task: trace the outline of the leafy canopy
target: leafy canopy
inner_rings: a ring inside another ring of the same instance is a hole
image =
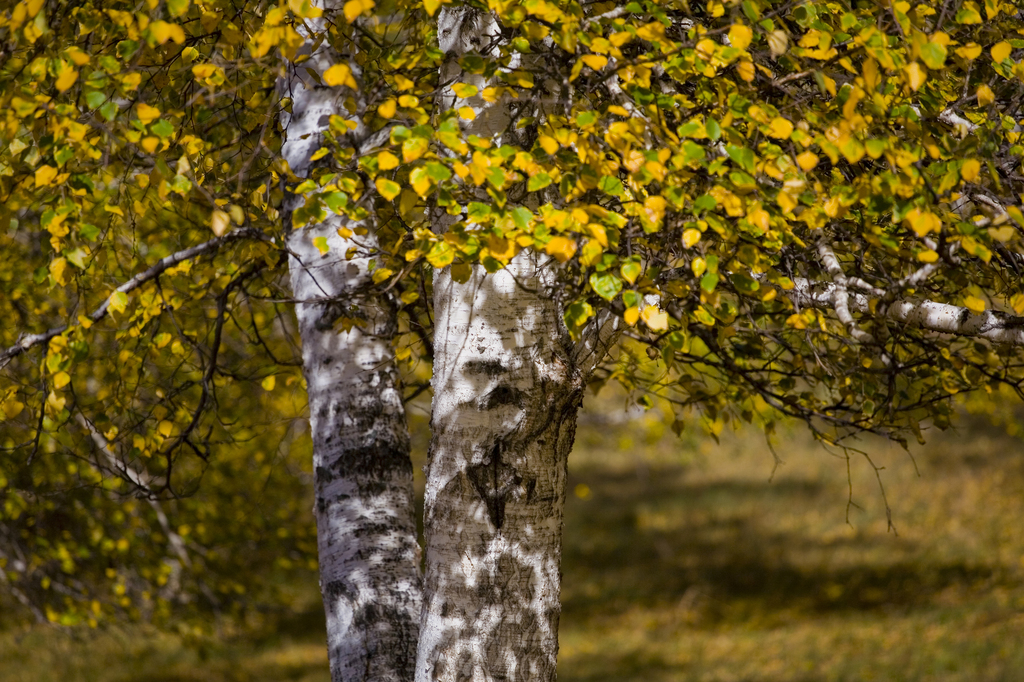
[[[1021,370],[1014,332],[1024,309],[1019,111],[1024,73],[1024,25],[1013,2],[641,1],[626,4],[501,0],[444,7],[439,0],[353,0],[336,3],[155,0],[139,3],[28,1],[0,11],[0,226],[0,340],[2,528],[0,567],[10,583],[54,620],[146,611],[164,595],[173,543],[154,506],[123,503],[125,494],[165,500],[207,486],[246,485],[271,474],[237,444],[258,442],[252,414],[297,412],[282,390],[300,385],[285,276],[284,233],[335,212],[350,219],[342,234],[358,243],[345,256],[373,258],[374,282],[398,301],[405,333],[396,339],[397,355],[414,377],[429,354],[431,272],[445,266],[463,280],[475,264],[496,272],[524,249],[545,253],[558,273],[565,324],[577,336],[611,316],[620,319],[626,337],[597,377],[659,394],[682,412],[696,405],[714,434],[732,420],[797,416],[831,441],[864,429],[900,438],[926,421],[948,425],[951,396],[976,389],[1020,391]],[[325,118],[309,177],[297,177],[279,156],[292,74],[304,74],[337,95],[337,112]],[[438,16],[470,18],[493,16],[499,30],[465,54],[445,54],[437,37]],[[327,41],[339,59],[321,73],[304,65],[310,49]],[[220,594],[234,594],[230,565],[207,561]],[[239,539],[220,535],[189,541],[228,553]],[[212,512],[181,500],[173,512],[189,518]],[[104,578],[122,587],[97,599]],[[287,193],[301,198],[281,219]],[[123,549],[113,526],[127,525]],[[360,324],[357,310],[339,324]],[[209,480],[221,465],[233,473]]]

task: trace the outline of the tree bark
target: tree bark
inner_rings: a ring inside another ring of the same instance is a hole
[[[435,274],[434,299],[436,318],[432,435],[425,501],[426,570],[424,611],[416,673],[416,681],[515,680],[538,682],[555,679],[558,639],[561,540],[568,454],[572,446],[584,381],[573,360],[573,348],[550,290],[550,272],[538,265],[541,255],[522,253],[505,269],[489,275],[478,265],[465,285],[453,281],[447,269]]]
[[[373,294],[369,268],[370,252],[375,245],[372,234],[355,243],[338,235],[346,220],[332,213],[323,223],[291,232],[287,238],[292,286],[301,337],[313,443],[315,495],[321,589],[325,608],[330,665],[333,682],[407,682],[412,679],[421,610],[421,581],[413,502],[409,435],[391,340],[397,327],[395,307],[385,295]],[[281,151],[296,176],[307,177],[330,115],[349,116],[343,105],[346,91],[317,84],[303,72],[312,68],[321,73],[342,58],[325,40],[301,67],[291,70],[285,86],[293,101],[291,114],[282,121],[287,137]],[[284,218],[288,220],[301,198],[289,197]],[[324,236],[330,249],[323,255],[312,240]],[[345,252],[355,245],[360,251],[349,261]],[[343,323],[360,322],[344,331]]]

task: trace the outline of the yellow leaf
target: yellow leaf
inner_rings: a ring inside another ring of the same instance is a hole
[[[940,218],[933,213],[915,208],[908,212],[905,218],[914,232],[919,237],[923,237],[932,232],[937,232],[941,230],[942,223]]]
[[[374,0],[350,0],[344,4],[343,11],[347,21],[351,23],[365,11],[372,9],[375,5]]]
[[[746,50],[752,41],[753,33],[751,29],[745,25],[741,24],[733,24],[730,29],[728,35],[730,44],[734,47],[741,50]]]
[[[408,163],[417,159],[427,152],[429,144],[426,139],[419,137],[414,137],[406,140],[402,146],[403,160]]]
[[[748,222],[763,231],[768,231],[770,216],[763,208],[758,207],[747,214],[746,218]]]
[[[159,117],[161,112],[158,108],[149,105],[145,103],[140,103],[137,107],[137,115],[139,119],[144,125],[148,125]]]
[[[375,185],[378,191],[386,200],[391,201],[401,193],[401,187],[396,183],[385,178],[378,178],[375,183]]]
[[[690,248],[699,242],[701,235],[700,231],[693,228],[691,228],[684,231],[682,237],[682,241],[685,247]]]
[[[607,65],[608,61],[607,57],[600,55],[589,54],[582,57],[582,62],[595,71],[599,71]]]
[[[25,406],[24,404],[16,400],[8,400],[3,402],[3,412],[7,419],[13,419],[21,413]]]
[[[976,93],[979,106],[987,106],[995,101],[995,96],[989,85],[982,84],[977,89]]]
[[[1001,41],[993,46],[990,51],[992,58],[996,63],[1000,63],[1010,56],[1013,48],[1007,41]]]
[[[981,166],[979,161],[975,159],[969,159],[963,163],[960,170],[961,176],[965,181],[972,182],[976,179],[980,171]]]
[[[390,98],[380,105],[377,110],[378,115],[387,119],[394,117],[397,109],[397,104],[395,98]]]
[[[51,184],[58,172],[56,168],[46,165],[42,165],[35,171],[35,185],[37,188]]]
[[[213,210],[211,217],[211,229],[217,237],[223,236],[228,230],[230,226],[230,217],[228,213],[220,210]]]
[[[168,420],[164,420],[159,423],[158,428],[159,433],[166,438],[170,436],[173,430],[173,423]]]
[[[76,81],[78,77],[78,71],[68,66],[61,73],[54,84],[59,92],[63,92],[70,88]]]
[[[637,306],[631,306],[625,311],[623,316],[626,323],[631,326],[635,325],[639,318],[640,312]]]
[[[192,71],[195,78],[199,80],[207,80],[214,76],[220,70],[216,65],[208,63],[193,65]]]
[[[488,249],[493,257],[502,262],[508,262],[516,255],[517,245],[514,241],[495,235],[488,236]]]
[[[67,266],[67,262],[65,258],[61,257],[55,259],[50,263],[49,268],[50,273],[56,283],[61,286],[66,285],[65,274]]]
[[[803,171],[808,171],[816,167],[819,162],[819,157],[815,154],[809,151],[805,151],[796,157],[797,163]]]
[[[934,251],[929,249],[921,252],[917,254],[917,260],[924,263],[932,263],[938,261],[939,257],[938,253]]]
[[[436,13],[437,9],[441,6],[442,2],[441,0],[423,0],[424,6],[428,14],[432,17]]]
[[[904,68],[904,73],[912,90],[916,91],[923,85],[927,78],[927,72],[917,62],[913,62]]]
[[[323,15],[320,8],[313,6],[310,0],[288,0],[288,6],[295,15],[302,18],[317,18]]]
[[[957,55],[967,60],[972,60],[977,58],[982,52],[982,47],[975,43],[971,42],[956,50]]]
[[[545,252],[554,257],[561,263],[568,261],[575,254],[577,247],[575,241],[561,236],[556,236],[545,247]]]
[[[162,45],[169,40],[181,45],[185,39],[185,35],[181,26],[167,22],[161,21],[155,21],[149,25],[150,34],[156,43]]]
[[[879,83],[879,76],[878,63],[873,59],[867,59],[864,63],[862,69],[863,77],[868,90],[873,91]]]
[[[973,312],[979,314],[984,312],[986,308],[986,304],[985,301],[972,295],[967,295],[963,302],[966,307]]]
[[[391,153],[387,151],[383,151],[377,156],[378,164],[378,169],[381,171],[387,171],[396,168],[399,164],[399,159]]]
[[[558,142],[553,138],[545,135],[540,135],[538,141],[539,143],[546,153],[553,155],[559,150],[560,146]]]
[[[112,312],[117,313],[123,312],[126,309],[128,300],[127,294],[116,290],[109,298],[109,308]]]
[[[647,326],[653,331],[665,331],[668,327],[668,314],[660,310],[655,306],[646,306],[641,313],[641,317]]]
[[[261,387],[266,391],[272,391],[276,384],[276,378],[273,374],[264,379],[261,383]]]
[[[750,61],[741,61],[737,63],[736,68],[737,75],[746,82],[752,82],[755,77],[755,69],[754,64]]]
[[[794,128],[793,124],[788,120],[782,117],[776,117],[770,124],[769,136],[781,139],[788,139],[792,133]]]
[[[56,389],[60,389],[67,385],[70,381],[70,377],[67,372],[61,371],[56,374],[53,379],[53,384]]]
[[[140,145],[144,151],[151,154],[155,152],[160,142],[159,138],[152,136],[147,136],[141,140]],[[145,178],[148,183],[148,176],[143,175],[139,175],[138,179]]]
[[[773,57],[778,57],[785,53],[788,47],[788,43],[789,39],[787,34],[781,30],[776,30],[767,35],[770,50]]]
[[[357,84],[348,65],[343,63],[339,63],[332,66],[325,71],[322,78],[327,85],[332,87],[342,85],[347,86],[353,89],[357,89]],[[347,4],[352,4],[352,2],[360,2],[360,0],[352,0]]]
[[[476,114],[475,110],[471,107],[466,106],[458,109],[458,113],[460,118],[464,120],[471,121],[476,118]]]
[[[458,98],[465,99],[473,96],[477,94],[478,90],[477,86],[465,83],[457,83],[452,86],[452,90]]]

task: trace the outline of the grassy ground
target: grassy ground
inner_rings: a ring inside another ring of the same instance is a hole
[[[809,682],[839,680],[1022,680],[1024,676],[1024,454],[1022,444],[978,423],[965,424],[958,435],[932,434],[930,445],[914,450],[918,468],[904,452],[883,443],[865,443],[881,473],[898,535],[887,529],[885,510],[873,471],[860,457],[850,462],[854,506],[848,506],[847,461],[815,446],[799,430],[780,438],[783,463],[770,481],[773,459],[756,431],[724,436],[720,445],[691,434],[681,442],[650,419],[610,424],[591,413],[582,420],[572,461],[565,545],[560,680],[572,682],[702,680]],[[0,681],[186,682],[327,681],[322,619],[310,584],[305,609],[261,638],[228,638],[199,647],[186,646],[180,636],[138,628],[70,636],[45,629],[0,631]]]

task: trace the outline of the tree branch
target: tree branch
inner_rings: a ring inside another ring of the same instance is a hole
[[[271,237],[254,228],[240,228],[201,244],[175,253],[165,257],[146,270],[136,275],[120,286],[109,296],[88,317],[93,323],[106,317],[113,295],[117,293],[129,293],[146,283],[158,277],[164,272],[182,262],[218,249],[225,244],[243,239],[253,239],[272,243]],[[4,368],[13,358],[36,346],[47,342],[51,339],[65,332],[70,326],[64,325],[39,334],[23,335],[15,345],[0,352],[0,369]]]
[[[896,299],[889,307],[885,315],[891,320],[925,330],[939,333],[980,338],[999,344],[1018,346],[1024,345],[1024,317],[1005,315],[989,311],[979,314],[973,313],[967,308],[925,300]],[[826,310],[834,310],[834,298],[837,285],[820,283],[802,278],[793,278],[794,288],[780,292],[798,306]],[[849,308],[859,313],[871,313],[870,302],[868,296],[858,293],[848,293]]]

